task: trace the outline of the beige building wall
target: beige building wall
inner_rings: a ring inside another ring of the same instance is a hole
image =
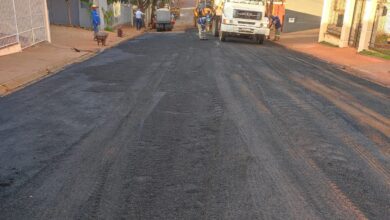
[[[320,25],[321,17],[322,10],[323,0],[286,0],[285,6],[286,10],[286,15],[284,19],[284,23],[283,32],[291,32],[304,31],[314,29],[318,29]]]
[[[287,0],[286,8],[290,10],[317,16],[321,16],[322,14],[322,12],[323,0]]]

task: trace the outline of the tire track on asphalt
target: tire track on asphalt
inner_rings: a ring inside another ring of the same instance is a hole
[[[89,194],[88,199],[81,207],[77,218],[82,219],[86,218],[91,219],[97,219],[105,210],[100,209],[103,205],[111,207],[115,207],[116,205],[107,199],[107,184],[106,180],[113,169],[112,167],[120,153],[123,149],[126,142],[132,139],[133,137],[121,134],[126,130],[127,127],[137,127],[137,121],[131,121],[131,119],[142,120],[144,112],[144,109],[153,104],[153,98],[150,102],[147,97],[152,97],[165,74],[167,71],[156,71],[163,69],[164,66],[170,66],[173,58],[177,56],[177,54],[173,54],[166,57],[156,65],[151,65],[150,70],[146,73],[152,75],[149,79],[149,81],[144,81],[142,77],[141,80],[144,84],[144,86],[136,85],[138,91],[137,95],[131,95],[133,104],[130,110],[126,112],[126,114],[120,116],[120,122],[110,122],[116,126],[111,132],[102,132],[109,135],[102,141],[101,145],[105,145],[110,146],[103,155],[103,167],[99,169],[107,172],[90,172],[93,173],[98,173],[97,181],[95,182],[93,187],[91,187],[88,193]],[[109,181],[109,185],[112,185],[113,181]]]
[[[355,207],[351,209],[354,210],[355,210],[356,216],[358,216],[363,217],[364,215],[354,206],[350,204],[352,204],[349,200],[348,202],[342,202],[347,205],[344,206],[347,207]],[[311,134],[310,136],[314,135],[316,141],[317,140],[322,140],[317,138],[321,137],[319,136],[318,135],[318,134]],[[287,115],[288,119],[289,118],[295,118],[300,115],[294,114],[296,115],[290,116],[292,115]],[[305,130],[306,131],[302,133],[310,134],[310,129],[309,131]],[[272,104],[277,104],[279,103],[270,102],[269,104],[274,105]],[[335,192],[334,198],[338,198],[338,196]],[[280,109],[280,105],[277,105],[279,106],[275,109]],[[283,102],[278,102],[283,104],[284,107],[284,103]],[[245,64],[245,61],[240,62]],[[286,127],[282,125],[281,125],[280,127]],[[257,72],[253,70],[252,70],[252,72]],[[307,106],[305,109],[309,109]],[[341,191],[337,191],[338,194]],[[267,100],[267,104],[268,102],[270,100]],[[302,105],[298,105],[301,107],[302,107]],[[286,116],[286,115],[285,115],[281,117],[284,117]],[[286,108],[288,105],[287,103]],[[343,196],[346,198],[348,197]],[[292,106],[288,107],[291,108],[291,107]],[[281,116],[279,116],[280,119]],[[311,144],[309,143],[308,143],[309,145]],[[237,55],[237,50],[236,53]],[[249,66],[248,64],[247,66]],[[302,129],[301,127],[300,129]],[[287,134],[286,136],[288,136]],[[343,200],[345,201],[345,199]]]
[[[110,213],[109,208],[115,209],[118,205],[113,201],[111,200],[111,196],[107,195],[109,192],[110,186],[117,184],[117,182],[111,181],[107,183],[105,180],[110,177],[110,173],[115,173],[113,166],[123,152],[126,152],[125,146],[140,134],[135,133],[129,135],[127,132],[135,128],[140,131],[143,127],[143,123],[157,105],[165,93],[158,92],[157,90],[162,80],[166,74],[172,71],[174,61],[179,54],[175,53],[163,59],[156,68],[150,71],[150,73],[155,74],[139,94],[143,97],[137,97],[136,103],[133,109],[126,114],[116,128],[114,134],[110,137],[108,141],[110,145],[115,147],[111,148],[109,153],[104,154],[103,160],[109,161],[106,168],[103,165],[103,170],[108,172],[100,172],[100,177],[95,185],[94,190],[89,193],[89,197],[85,205],[80,208],[80,213],[78,218],[83,218],[94,219],[99,218],[102,214],[107,212]]]
[[[94,210],[100,204],[102,183],[106,179],[107,171],[111,166],[111,162],[103,162],[112,160],[115,157],[111,153],[103,159],[91,161],[92,158],[88,158],[88,151],[93,149],[94,153],[94,158],[98,158],[99,152],[101,150],[105,151],[107,144],[111,138],[117,135],[118,127],[106,126],[108,124],[102,124],[97,126],[87,135],[77,142],[78,150],[80,154],[75,154],[75,148],[69,150],[67,160],[63,159],[55,162],[54,166],[48,166],[33,179],[7,201],[7,206],[2,207],[4,217],[7,218],[6,209],[10,210],[19,204],[23,201],[25,212],[18,213],[20,215],[39,216],[43,217],[56,216],[58,217],[64,215],[69,216],[73,214],[76,204],[63,204],[58,203],[58,199],[62,197],[64,201],[69,200],[72,196],[81,198],[86,193],[91,194],[90,199],[91,205],[89,209]],[[131,115],[132,109],[136,103],[134,100],[133,88],[129,87],[127,94],[122,99],[124,103],[129,103],[129,105],[122,105],[117,107],[112,113],[112,117],[107,118],[106,123],[108,120],[111,124],[122,126],[124,123],[117,123],[120,121],[124,111]],[[27,201],[23,198],[25,194],[32,195],[34,199],[47,194],[40,192],[45,189],[51,191],[51,198],[46,198],[46,201],[54,201],[50,203],[41,204],[40,209],[37,209],[36,199]],[[77,170],[81,173],[86,170],[94,169],[99,167],[102,168],[101,171],[93,172],[84,172],[91,176],[72,175]],[[85,179],[93,179],[93,173],[98,173],[97,177],[97,182],[91,188],[89,184],[85,184]],[[81,160],[84,163],[92,162],[87,166],[82,168],[78,167]],[[75,195],[74,189],[81,190],[82,194]],[[116,152],[115,146],[109,146],[110,151]],[[149,67],[156,70],[151,73],[155,73],[159,66],[152,66]],[[108,130],[104,136],[101,136],[97,133],[105,132],[103,131]],[[61,170],[63,171],[55,174],[54,170]],[[139,95],[145,88],[137,91]],[[63,211],[64,209],[71,212],[65,213]],[[57,199],[52,197],[59,194]],[[148,84],[152,83],[147,81],[146,89]],[[71,151],[74,156],[70,157]],[[44,179],[43,176],[50,176]],[[87,146],[83,149],[81,146]],[[85,210],[82,210],[83,216]],[[48,206],[53,208],[47,209]],[[161,76],[157,80],[161,80]],[[61,173],[65,170],[65,174]],[[64,176],[59,177],[60,174]],[[97,148],[92,146],[98,146]]]
[[[337,90],[331,88],[327,88],[327,87],[313,80],[309,79],[299,79],[290,77],[290,79],[310,90],[324,97],[329,101],[350,115],[362,124],[369,126],[374,129],[375,129],[381,133],[385,136],[390,137],[390,126],[388,126],[390,120],[382,116],[377,113],[362,106],[354,103],[350,104],[353,100],[347,100],[349,101],[344,100],[343,94],[337,93]]]
[[[239,128],[241,137],[242,137],[253,155],[256,155],[256,166],[250,167],[250,172],[251,178],[248,180],[251,186],[251,191],[253,195],[253,203],[262,214],[266,218],[270,218],[274,217],[275,212],[281,212],[277,215],[293,218],[298,216],[319,219],[318,213],[304,199],[294,183],[292,183],[290,178],[285,173],[283,168],[278,163],[278,161],[267,148],[268,142],[263,134],[259,134],[263,129],[258,130],[257,126],[253,125],[246,115],[246,111],[240,107],[241,105],[236,99],[224,75],[223,66],[219,64],[216,76],[218,86],[227,106],[230,116]],[[267,183],[267,179],[272,182],[272,188],[274,198],[268,198],[268,204],[264,204],[260,199],[265,199],[264,196],[265,191],[264,187],[270,187],[271,183]],[[281,207],[276,210],[271,208],[274,203],[278,203]],[[263,121],[267,124],[271,123],[266,118],[258,118],[258,120]],[[278,201],[283,194],[283,204]],[[215,60],[215,63],[224,63],[219,60]],[[263,142],[263,146],[255,146]],[[268,127],[264,123],[263,126]],[[262,185],[262,189],[258,189]]]
[[[342,129],[347,130],[345,125],[341,124],[337,116],[333,112],[329,111],[325,116],[330,123],[324,120],[320,120],[329,131],[333,131],[334,134],[338,134],[337,137],[341,139],[343,143],[344,143],[348,146],[352,145],[351,149],[355,151],[356,155],[360,156],[364,160],[365,160],[372,169],[372,171],[377,172],[379,178],[384,178],[387,185],[390,186],[389,177],[389,173],[378,160],[378,159],[374,157],[372,153],[365,149],[359,144],[351,136],[346,134],[346,132]],[[311,118],[315,118],[319,119],[325,117],[321,109],[315,108],[313,112],[308,112]],[[288,93],[289,97],[296,103],[300,103],[305,104],[297,97],[291,93]],[[363,140],[359,140],[359,142],[367,142]]]
[[[373,168],[373,171],[378,172],[379,172],[380,176],[385,178],[387,183],[389,183],[390,178],[389,177],[389,173],[373,156],[369,151],[363,150],[359,145],[353,144],[351,148],[352,149]],[[353,97],[349,96],[350,95],[343,93],[338,94],[340,95],[334,95],[328,99],[332,100],[342,100],[346,103],[353,103],[352,106],[353,106],[360,111],[359,112],[368,114],[370,117],[377,118],[376,120],[379,122],[383,122],[382,129],[386,132],[388,126],[389,120],[388,120],[382,116],[377,114],[378,113],[373,113],[369,110],[360,106],[356,106],[353,102],[354,101]],[[343,141],[348,144],[351,143],[351,139],[349,137],[347,141]],[[340,92],[337,88],[333,88],[333,91]],[[334,116],[331,120],[335,122],[334,123],[338,124],[340,123],[336,123]],[[294,81],[298,81],[297,80],[291,77],[289,77],[289,78]],[[308,83],[302,85],[305,87]],[[345,140],[347,140],[345,137],[341,137]],[[319,91],[314,89],[313,89],[312,91]],[[342,133],[346,133],[341,131],[340,131]],[[296,83],[300,84],[300,82]],[[357,118],[361,118],[363,117],[359,117]]]
[[[386,172],[382,172],[384,171],[383,169],[379,169],[378,171],[377,166],[373,166],[372,169],[373,167],[373,171],[378,172],[380,173],[377,173],[381,176],[379,177],[384,177],[386,180],[387,178]],[[285,74],[289,72],[286,68],[285,72],[286,70]],[[320,124],[327,124],[325,120],[323,123]],[[321,116],[322,115],[318,115],[317,113],[317,118]],[[370,161],[371,163],[370,159],[369,161],[367,161],[370,166]],[[286,93],[291,95],[293,93]],[[363,157],[362,159],[364,160],[365,158]],[[279,81],[278,83],[280,83]],[[359,155],[358,153],[357,155]]]
[[[381,125],[382,121],[384,124],[380,127],[384,128],[382,130],[386,132],[389,122],[390,121],[381,115],[366,108],[362,108],[365,109],[365,111],[363,111],[373,117],[379,119],[376,121],[380,122]],[[344,92],[340,95],[336,95],[333,97],[331,97],[335,100],[338,100],[340,96],[342,97],[346,97],[348,98],[343,98],[347,103],[352,102],[356,109],[362,109],[359,103],[359,105],[355,104],[351,101],[348,100],[356,100],[356,104],[357,102],[357,100],[355,99],[350,95]],[[296,72],[302,79],[307,79],[303,75],[295,71],[291,71],[287,69],[285,74],[282,74],[286,76],[286,77],[290,77],[290,75],[295,75]],[[332,86],[333,90],[340,91],[340,90]],[[374,142],[378,144],[381,146],[384,144],[379,143],[376,141]],[[388,152],[384,151],[383,152],[388,155]],[[274,68],[276,68],[275,65]],[[300,84],[299,82],[298,85]]]
[[[102,211],[101,210],[102,216],[117,216],[114,218],[141,218],[143,212],[142,208],[144,201],[140,200],[135,203],[133,203],[134,198],[137,198],[136,194],[143,190],[133,186],[133,190],[129,191],[129,189],[134,183],[134,181],[139,181],[144,183],[142,187],[146,187],[152,179],[148,176],[138,176],[137,178],[136,168],[140,164],[133,164],[133,161],[137,161],[141,164],[145,162],[139,161],[142,157],[142,153],[136,155],[132,155],[152,143],[149,142],[145,143],[140,146],[139,142],[142,135],[142,131],[148,128],[144,128],[145,121],[152,113],[157,105],[159,99],[160,101],[163,94],[167,94],[170,90],[160,86],[162,80],[170,75],[176,70],[176,59],[182,55],[183,51],[181,49],[178,55],[167,64],[158,69],[167,73],[159,81],[158,87],[154,87],[150,90],[154,91],[154,95],[149,107],[142,107],[142,116],[139,115],[140,120],[139,124],[133,126],[133,132],[129,131],[132,135],[131,141],[128,144],[129,146],[123,149],[117,161],[123,161],[121,162],[115,163],[113,170],[117,171],[112,173],[110,178],[119,185],[113,190],[105,196],[112,201],[112,205],[108,205],[101,207]],[[158,92],[158,89],[159,89],[165,92]],[[172,115],[172,113],[170,112],[166,114]],[[127,140],[130,137],[126,137]],[[146,193],[144,196],[147,197]]]
[[[57,165],[63,163],[73,152],[78,145],[82,144],[84,140],[90,138],[92,133],[96,131],[96,129],[102,126],[104,122],[98,121],[96,125],[93,126],[83,134],[74,142],[72,143],[61,152],[48,160],[43,162],[47,163],[36,173],[32,176],[30,176],[28,180],[21,185],[14,188],[14,194],[18,194],[17,192],[32,185],[37,186],[43,184],[44,179],[40,178],[55,171],[52,170],[58,169]],[[62,83],[64,81],[68,83],[71,81],[63,79],[64,75],[74,80],[75,78],[73,75],[69,76],[69,74],[63,73],[65,74],[60,74],[52,77],[60,78]],[[64,93],[63,88],[61,88],[53,94],[53,93],[43,95],[44,99],[48,99],[51,96],[55,96],[55,95],[59,96],[59,93]],[[76,67],[73,66],[64,72],[74,71],[78,73],[81,69],[80,64],[75,64],[78,66]],[[121,108],[113,108],[113,112],[120,112]],[[65,83],[64,87],[69,89],[69,85]],[[123,101],[129,97],[124,97]],[[133,102],[130,99],[130,104]],[[28,113],[32,114],[32,111]],[[83,77],[82,75],[78,77]],[[49,80],[54,80],[53,78]],[[4,197],[5,199],[8,197]]]
[[[287,142],[293,145],[293,143],[297,143],[296,147],[297,146],[303,146],[320,145],[327,144],[326,138],[322,134],[317,132],[313,133],[314,130],[304,128],[310,128],[310,124],[307,117],[304,117],[300,120],[297,122],[303,126],[297,126],[296,129],[294,125],[296,122],[285,124],[279,124],[279,131],[281,136],[287,138]],[[290,108],[294,107],[287,101],[280,100],[278,103],[266,101],[272,105],[276,105],[273,112],[277,111],[282,110],[278,118],[285,118],[289,119],[296,118],[300,119],[301,115],[299,108],[307,112],[311,112],[313,108],[304,103],[296,102],[295,104],[298,108],[297,110],[293,110]],[[331,187],[331,192],[333,189],[334,193],[333,194],[335,198],[341,198],[342,203],[346,209],[354,210],[356,218],[362,219],[366,218],[355,205],[338,189],[336,185],[329,180],[330,179],[325,178],[326,182],[328,182]],[[314,166],[312,162],[310,162],[310,156],[305,153],[302,148],[298,148],[293,150],[292,151],[290,147],[289,152],[294,154],[303,161],[309,160],[307,164],[310,165],[318,170],[318,167]],[[282,128],[290,127],[293,131],[301,131],[297,134],[293,134],[293,137],[298,135],[303,135],[300,139],[293,141],[289,138],[291,135],[287,130]],[[286,92],[290,98],[295,93],[291,92]],[[309,141],[307,141],[307,137],[311,137]],[[300,99],[295,97],[295,101]],[[288,84],[284,86],[288,88]],[[281,121],[287,121],[282,119]],[[286,135],[282,135],[283,132]]]
[[[367,92],[368,96],[376,98],[377,97],[384,99],[388,99],[390,97],[389,96],[382,93],[373,89],[366,85],[352,81],[353,75],[348,78],[346,76],[342,76],[340,75],[342,71],[343,70],[339,70],[334,67],[330,65],[329,67],[322,67],[315,63],[317,63],[318,61],[311,60],[315,62],[311,63],[297,56],[293,57],[289,56],[285,56],[285,58],[300,64],[303,65],[302,68],[311,68],[313,67],[323,74],[319,75],[324,78],[325,78],[338,85],[340,84],[340,82],[344,83],[344,84],[354,88],[355,89],[359,89]],[[339,74],[332,72],[333,71],[337,71]],[[360,80],[364,81],[364,78]]]
[[[134,178],[129,178],[127,187],[132,188],[132,193],[126,193],[123,199],[126,205],[118,218],[128,216],[133,218],[162,219],[200,218],[207,215],[207,183],[209,170],[214,168],[209,166],[209,158],[213,155],[208,153],[212,147],[213,135],[216,131],[214,125],[219,121],[218,117],[221,110],[218,106],[218,102],[214,97],[214,89],[210,86],[213,82],[206,81],[209,77],[202,64],[203,57],[195,56],[190,64],[186,61],[193,55],[199,53],[199,49],[188,48],[188,51],[184,51],[180,55],[184,60],[178,60],[177,71],[175,70],[165,78],[160,89],[166,93],[164,100],[159,106],[158,110],[153,112],[151,118],[158,118],[160,123],[153,120],[146,121],[141,136],[134,141],[136,148],[134,152],[129,152],[128,157],[135,162],[129,164],[134,176],[148,175],[141,182]],[[191,117],[183,117],[182,112],[186,113],[192,111]],[[165,129],[169,120],[175,122]],[[178,113],[178,114],[165,113],[166,111]],[[130,190],[125,188],[125,192]]]

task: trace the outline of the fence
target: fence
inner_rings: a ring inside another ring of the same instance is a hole
[[[115,6],[112,4],[108,6],[108,10],[113,10],[113,11],[117,10],[116,14],[115,12],[114,14],[112,24],[114,27],[119,25],[131,23],[133,15],[132,14],[132,9],[131,5],[127,4],[120,4],[120,7],[116,9],[115,10]]]
[[[45,0],[0,0],[0,49],[15,44],[20,44],[22,48],[28,47],[40,42],[47,40],[47,34],[48,28],[46,22],[46,7]]]

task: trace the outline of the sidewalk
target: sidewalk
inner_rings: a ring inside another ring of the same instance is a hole
[[[107,48],[114,46],[119,43],[142,34],[144,32],[139,32],[132,28],[127,26],[122,28],[124,36],[123,38],[116,37],[116,33],[110,33],[105,46],[98,46],[96,41],[93,41],[93,35],[91,31],[78,28],[51,25],[52,43],[41,43],[32,47],[28,48],[22,52],[0,57],[0,96],[7,94],[13,91],[59,70],[65,66],[75,62],[82,61]],[[81,52],[76,52],[73,48],[77,48]]]
[[[306,31],[282,34],[281,40],[278,43],[288,48],[311,55],[326,61],[340,66],[349,73],[390,88],[390,60],[367,56],[358,54],[355,48],[341,48],[324,45],[317,42],[318,38],[318,29]]]

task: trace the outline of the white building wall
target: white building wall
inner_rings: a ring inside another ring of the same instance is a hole
[[[348,47],[349,38],[350,36],[350,32],[352,25],[354,13],[355,6],[356,0],[346,0],[346,4],[343,22],[343,26],[341,32],[339,47]]]
[[[339,38],[336,37],[327,33],[327,29],[329,22],[331,12],[332,8],[331,9],[333,0],[324,0],[324,8],[323,6],[321,25],[319,36],[319,42],[324,41],[337,45],[340,47],[347,47],[351,29],[356,0],[347,0],[345,10],[342,30]],[[372,34],[374,21],[375,17],[375,13],[378,2],[377,0],[365,0],[365,9],[362,16],[362,26],[358,48],[358,52],[363,50],[368,49],[370,40]]]
[[[375,17],[375,13],[378,1],[376,0],[366,0],[365,13],[364,11],[363,20],[363,24],[360,36],[359,44],[358,48],[358,52],[368,49],[371,37],[373,30],[374,21]]]
[[[324,0],[322,12],[321,22],[319,36],[319,40],[317,41],[321,42],[326,41],[326,36],[327,28],[329,24],[330,18],[330,12],[332,5],[332,1],[334,0]]]

